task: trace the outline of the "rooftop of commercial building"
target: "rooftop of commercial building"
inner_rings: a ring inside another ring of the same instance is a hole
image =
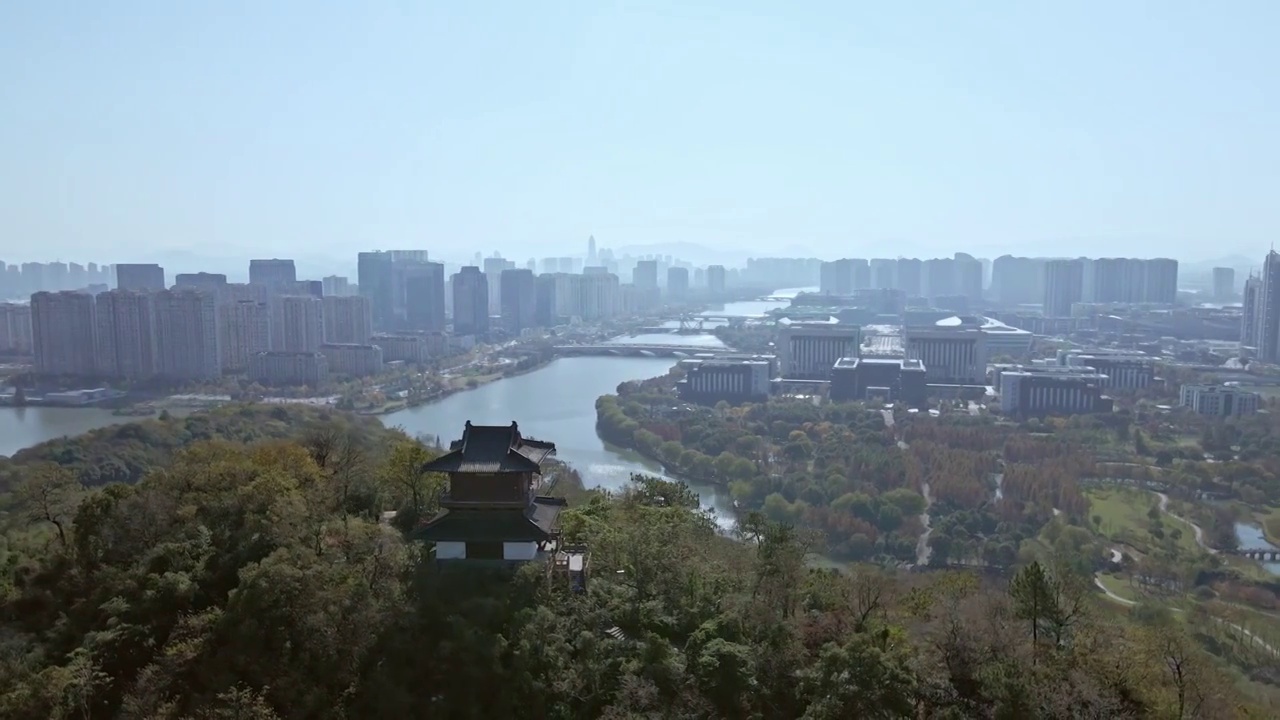
[[[898,366],[905,370],[925,370],[922,361],[915,359],[872,357],[848,357],[837,360],[832,369],[845,369],[854,368],[864,365],[887,366]]]

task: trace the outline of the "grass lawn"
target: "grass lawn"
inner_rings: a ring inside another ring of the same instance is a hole
[[[1128,580],[1119,574],[1105,573],[1098,573],[1097,577],[1104,587],[1116,595],[1127,600],[1134,601],[1138,601],[1142,599],[1142,594],[1130,586]]]
[[[1086,494],[1090,502],[1090,517],[1098,516],[1101,520],[1100,530],[1103,534],[1118,542],[1126,542],[1143,552],[1148,552],[1162,542],[1151,535],[1149,529],[1151,521],[1147,512],[1159,500],[1153,493],[1116,487],[1090,489]],[[1201,551],[1195,543],[1194,532],[1190,526],[1165,514],[1161,518],[1167,540],[1172,532],[1176,528],[1182,532],[1176,542],[1177,549],[1185,553],[1195,553]]]

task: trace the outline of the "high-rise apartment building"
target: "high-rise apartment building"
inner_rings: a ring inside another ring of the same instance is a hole
[[[838,259],[838,260],[822,262],[819,272],[819,290],[821,294],[843,296],[853,295],[854,275],[853,261],[848,259]]]
[[[116,264],[116,288],[124,290],[139,292],[154,292],[166,289],[164,268],[157,264],[126,264]]]
[[[160,291],[152,296],[155,331],[156,355],[156,375],[177,380],[209,380],[221,375],[221,361],[218,345],[216,306],[214,298],[207,293],[186,289]]]
[[[187,288],[209,293],[214,296],[216,300],[220,300],[227,285],[227,279],[225,274],[201,272],[197,273],[184,273],[175,275],[174,288]]]
[[[348,277],[333,275],[322,278],[322,292],[324,297],[336,296],[340,297],[352,294]]]
[[[726,288],[726,268],[722,265],[711,265],[706,268],[707,285],[709,292],[714,295],[723,294]]]
[[[33,351],[32,324],[31,306],[27,304],[0,303],[0,354],[15,355],[30,355]]]
[[[96,295],[97,374],[104,377],[136,380],[148,378],[156,373],[156,346],[151,294],[122,290],[115,290]]]
[[[1266,256],[1253,301],[1253,339],[1252,344],[1256,349],[1258,359],[1268,363],[1280,363],[1280,254],[1273,250]]]
[[[455,335],[487,335],[489,331],[489,299],[488,280],[477,266],[463,266],[460,271],[452,276],[453,294],[453,327]]]
[[[281,296],[272,299],[270,305],[272,309],[271,338],[273,351],[286,352],[315,353],[325,341],[324,324],[324,299],[310,296]]]
[[[324,342],[335,344],[366,344],[373,335],[372,310],[368,298],[357,296],[327,296],[322,299],[322,311],[324,330]]]
[[[515,269],[515,265],[512,261],[497,257],[483,259],[483,271],[488,283],[489,307],[493,310],[501,309],[501,275],[504,270]]]
[[[31,305],[35,367],[35,373],[42,375],[91,376],[96,375],[96,322],[94,297],[87,293],[64,291],[54,293],[41,291],[31,295]]]
[[[293,259],[276,259],[251,259],[249,267],[249,278],[250,284],[262,285],[272,287],[290,286],[297,282],[296,268]]]
[[[535,325],[542,327],[553,327],[559,325],[561,321],[558,313],[556,293],[557,289],[556,275],[552,274],[542,274],[535,277]]]
[[[923,296],[924,280],[924,264],[921,260],[913,258],[898,258],[896,265],[896,278],[897,288],[903,291],[908,298]]]
[[[1215,267],[1212,272],[1213,274],[1213,291],[1215,299],[1220,300],[1229,300],[1235,296],[1235,286],[1234,284],[1235,272],[1233,268],[1225,267]]]
[[[937,298],[955,296],[959,294],[958,290],[956,262],[953,258],[932,258],[924,261],[924,295],[932,300]]]
[[[571,276],[578,278],[581,317],[587,322],[605,320],[618,316],[621,302],[620,284],[617,276],[610,273],[594,273],[589,275]]]
[[[672,300],[679,301],[687,299],[689,294],[689,273],[687,268],[681,267],[669,267],[667,273],[667,294]]]
[[[871,275],[871,288],[876,289],[896,289],[896,260],[890,259],[878,258],[870,260],[869,267]]]
[[[247,369],[252,357],[270,350],[270,307],[264,302],[244,300],[232,303],[224,303],[218,307],[218,325],[220,360],[225,371],[241,371]]]
[[[1070,317],[1073,304],[1082,301],[1085,269],[1083,259],[1056,259],[1047,261],[1044,265],[1044,316],[1049,317]]]
[[[979,307],[984,299],[983,265],[981,260],[965,253],[955,253],[954,258],[954,267],[956,275],[956,294],[964,297],[968,300],[971,307]]]
[[[501,292],[501,315],[503,327],[508,333],[517,334],[536,325],[537,297],[535,277],[532,271],[527,269],[506,269],[500,274]]]
[[[1011,306],[1043,303],[1045,298],[1045,260],[1040,258],[1017,257],[1006,255],[994,259],[992,266],[991,297],[997,303],[1004,306]]]

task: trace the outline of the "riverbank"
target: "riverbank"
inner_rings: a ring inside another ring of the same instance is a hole
[[[544,368],[556,359],[554,356],[540,359],[532,365],[517,369],[483,376],[472,376],[468,381],[473,379],[477,381],[474,385],[465,382],[459,386],[453,386],[432,395],[410,401],[388,403],[376,409],[355,410],[358,415],[381,416],[441,402],[458,393],[473,391],[492,383],[525,375]]]

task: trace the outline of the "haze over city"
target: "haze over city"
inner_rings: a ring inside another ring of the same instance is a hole
[[[240,268],[249,256],[293,257],[313,274],[348,273],[356,250],[423,246],[442,259],[466,261],[476,249],[519,259],[578,253],[589,233],[612,248],[651,247],[701,263],[757,256],[871,257],[1025,254],[1171,256],[1190,262],[1261,256],[1280,231],[1273,204],[1280,161],[1272,37],[1280,11],[1271,3],[1076,3],[1051,7],[1016,2],[895,4],[719,2],[692,3],[372,3],[341,7],[306,3],[131,3],[127,7],[24,2],[0,9],[0,63],[12,70],[0,84],[0,257],[11,262],[96,258],[106,262],[159,262],[175,270]]]

